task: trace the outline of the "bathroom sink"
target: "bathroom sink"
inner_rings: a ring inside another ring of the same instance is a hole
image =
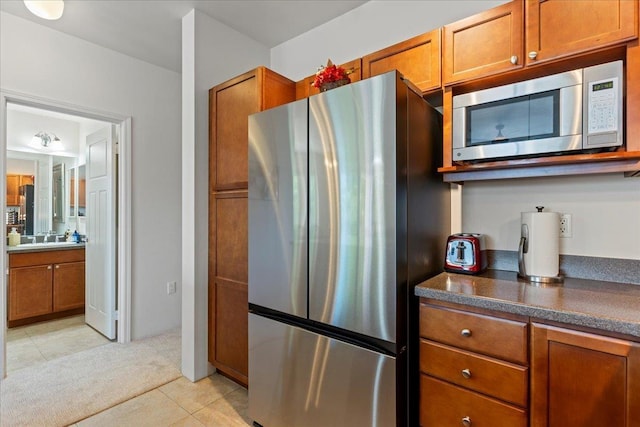
[[[18,249],[41,249],[61,247],[66,247],[70,246],[79,245],[78,243],[74,242],[48,242],[46,243],[31,243],[21,244],[17,246],[9,247],[8,248],[13,250]]]

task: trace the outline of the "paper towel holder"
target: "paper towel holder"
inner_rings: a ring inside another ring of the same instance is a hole
[[[529,248],[529,240],[530,240],[528,224],[521,224],[521,233],[518,251],[518,277],[519,277],[533,283],[539,284],[552,283],[561,283],[564,279],[562,275],[552,276],[540,276],[527,274],[527,271],[525,263],[525,258],[524,254],[528,252]],[[537,212],[542,212],[544,208],[543,206],[536,206]]]

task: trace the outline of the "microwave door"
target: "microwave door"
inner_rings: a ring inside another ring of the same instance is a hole
[[[578,150],[581,148],[581,91],[579,85],[490,102],[458,108],[454,108],[453,115],[454,126],[453,133],[454,142],[453,153],[455,161],[491,159],[541,154],[554,152]]]

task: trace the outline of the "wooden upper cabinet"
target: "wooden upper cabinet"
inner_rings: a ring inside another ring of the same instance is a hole
[[[312,86],[315,78],[315,73],[296,83],[296,100],[302,99],[320,93],[319,89]],[[348,71],[353,70],[348,76],[351,83],[362,80],[362,65],[361,58],[338,65]]]
[[[6,175],[6,206],[15,206],[19,205],[19,191],[20,175]]]
[[[32,175],[19,175],[11,174],[6,176],[6,206],[16,206],[20,204],[19,189],[20,186],[34,183],[34,179]]]
[[[443,84],[448,84],[459,82],[521,68],[524,62],[522,58],[523,46],[523,3],[519,1],[513,1],[456,22],[443,27]]]
[[[423,92],[439,89],[441,85],[441,30],[437,29],[362,57],[362,75],[364,79],[396,69],[406,78],[414,84]]]
[[[554,0],[526,0],[526,61],[527,65],[543,62],[631,40],[638,37],[638,2],[630,0],[602,0],[576,1]]]
[[[604,426],[613,427],[630,427],[640,425],[640,343],[534,323],[532,328],[531,347],[532,354],[531,377],[531,427],[575,426],[594,427]]]
[[[209,92],[210,121],[209,125],[210,133],[210,191],[241,189],[248,189],[248,115],[295,100],[295,83],[288,79],[264,67],[259,67],[255,69],[214,87]]]

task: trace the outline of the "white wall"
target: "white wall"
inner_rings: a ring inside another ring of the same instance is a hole
[[[533,211],[535,205],[545,205],[551,210],[573,214],[573,237],[561,239],[561,254],[632,259],[640,259],[640,178],[625,178],[620,174],[556,178],[545,178],[466,183],[462,186],[452,185],[452,232],[465,231],[487,233],[491,249],[516,250],[519,235],[520,211]],[[310,75],[329,58],[338,63],[349,61],[411,37],[501,4],[506,1],[372,1],[315,29],[271,49],[271,68],[295,80]]]
[[[370,1],[355,9],[331,21],[293,39],[285,42],[271,50],[271,68],[276,71],[296,81],[315,73],[318,67],[325,64],[329,58],[335,63],[343,63],[360,57],[482,11],[507,2],[506,0],[463,0],[387,1]]]
[[[208,375],[207,348],[208,220],[208,121],[209,117],[208,92],[210,88],[260,65],[269,65],[269,50],[259,43],[198,11],[193,10],[182,20],[182,96],[183,104],[182,151],[183,189],[182,280],[184,288],[182,311],[183,330],[182,337],[182,373],[191,380],[196,380]]]
[[[560,238],[560,254],[611,258],[640,259],[640,178],[625,178],[620,174],[603,174],[590,176],[550,177],[522,180],[518,179],[498,181],[470,182],[463,185],[463,231],[488,234],[488,248],[517,251],[520,233],[520,212],[535,212],[535,206],[544,206],[546,211],[569,213],[572,218],[572,238]]]
[[[0,88],[6,90],[57,102],[132,118],[132,255],[132,338],[137,339],[180,326],[181,294],[166,295],[166,282],[180,279],[181,176],[180,147],[180,74],[149,64],[0,11]]]

